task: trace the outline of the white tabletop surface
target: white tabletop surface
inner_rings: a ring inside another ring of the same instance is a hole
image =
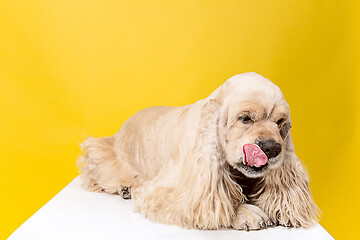
[[[315,239],[319,240],[324,239],[333,239],[322,226],[317,225],[309,229],[276,227],[263,230],[246,232],[229,229],[225,230],[208,231],[200,230],[191,230],[183,229],[179,227],[156,223],[150,221],[139,214],[133,212],[131,200],[124,200],[118,195],[111,195],[103,193],[98,193],[88,192],[80,187],[80,180],[78,176],[67,186],[15,231],[8,239],[13,240],[34,240],[42,239],[46,240],[59,239],[137,239],[204,239],[208,240],[219,239],[223,240],[246,239],[307,239]]]

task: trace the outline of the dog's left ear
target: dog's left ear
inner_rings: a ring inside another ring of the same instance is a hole
[[[272,169],[265,175],[257,193],[253,195],[255,198],[254,202],[258,206],[269,216],[272,221],[284,226],[307,227],[313,224],[317,219],[318,213],[318,209],[312,197],[309,185],[309,179],[299,159],[297,158],[293,144],[290,130],[291,128],[291,122],[284,124],[283,128],[279,131],[285,142],[282,164],[278,168]]]

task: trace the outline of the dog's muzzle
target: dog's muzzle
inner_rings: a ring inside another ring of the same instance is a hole
[[[249,177],[259,177],[263,175],[269,167],[274,166],[278,161],[280,156],[279,155],[282,150],[282,145],[273,139],[268,139],[264,140],[262,139],[255,142],[258,147],[260,149],[258,150],[264,152],[259,154],[260,153],[255,152],[255,158],[263,156],[269,160],[264,162],[257,160],[252,161],[256,164],[252,164],[252,162],[247,160],[246,157],[247,152],[244,149],[244,155],[240,158],[240,162],[237,164],[237,168],[244,174]],[[247,145],[253,145],[252,143]]]

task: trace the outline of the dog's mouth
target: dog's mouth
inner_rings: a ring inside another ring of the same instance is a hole
[[[250,144],[245,144],[243,147],[243,156],[241,157],[237,167],[246,175],[250,177],[257,177],[263,173],[268,167],[268,158],[267,156],[258,145],[248,143]]]
[[[248,143],[242,146],[243,153],[241,157],[240,155],[239,161],[233,167],[244,174],[246,176],[252,178],[262,177],[269,168],[273,169],[279,166],[278,162],[280,161],[281,155],[277,154],[275,155],[270,152],[266,150],[267,154],[256,144]]]
[[[266,164],[259,166],[251,166],[244,164],[243,157],[241,157],[239,163],[237,163],[237,168],[247,176],[250,177],[258,177],[267,170],[267,169],[269,165],[267,162]]]
[[[247,166],[254,167],[254,166],[258,168],[264,165],[268,162],[268,157],[258,145],[249,143],[243,146],[243,164]]]

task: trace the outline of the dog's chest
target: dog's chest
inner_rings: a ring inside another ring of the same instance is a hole
[[[240,185],[242,189],[242,193],[246,196],[249,201],[249,203],[251,203],[255,193],[256,193],[259,191],[260,185],[262,181],[262,178],[251,178],[247,177],[238,171],[234,169],[233,168],[232,174],[233,178],[236,182],[236,183]]]

